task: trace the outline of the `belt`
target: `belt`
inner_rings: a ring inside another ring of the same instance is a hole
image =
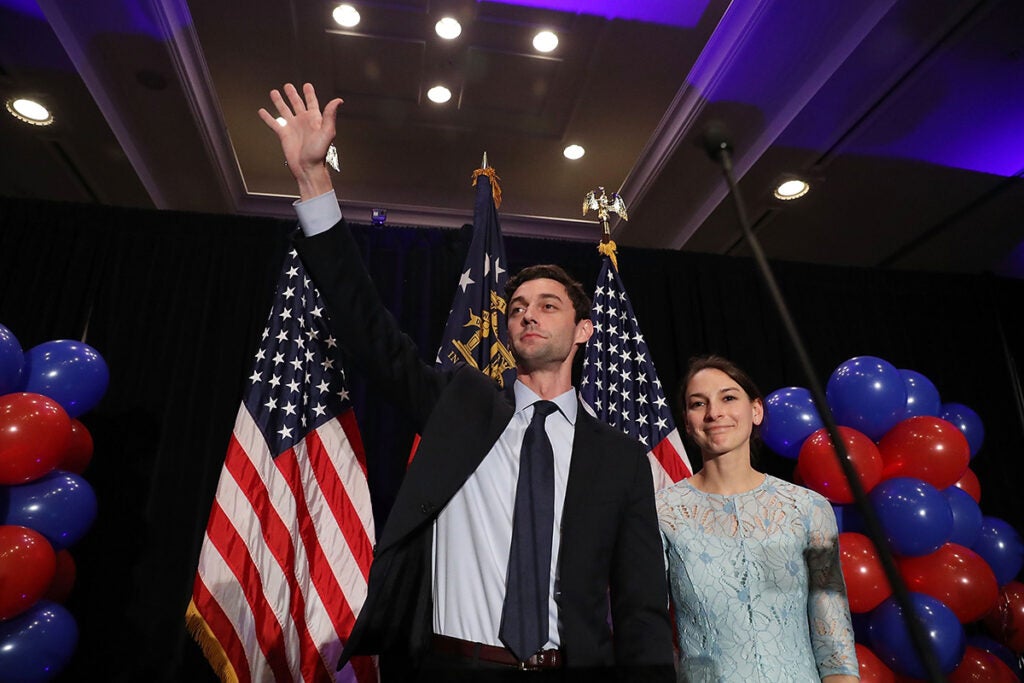
[[[488,645],[441,635],[433,635],[432,648],[437,652],[464,657],[468,659],[503,664],[523,670],[557,669],[562,667],[561,651],[556,649],[541,650],[525,661],[520,661],[507,648]]]

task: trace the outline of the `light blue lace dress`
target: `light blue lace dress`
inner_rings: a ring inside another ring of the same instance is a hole
[[[678,680],[687,683],[763,682],[816,683],[829,674],[858,674],[853,631],[840,563],[834,512],[826,499],[814,492],[768,475],[763,483],[752,491],[730,496],[703,493],[684,480],[657,493],[658,516],[667,552],[670,584],[680,648]]]

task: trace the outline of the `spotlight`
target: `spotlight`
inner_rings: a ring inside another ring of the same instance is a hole
[[[806,195],[810,188],[809,183],[803,179],[792,177],[780,182],[776,187],[773,192],[774,197],[780,200],[787,201],[796,199]]]

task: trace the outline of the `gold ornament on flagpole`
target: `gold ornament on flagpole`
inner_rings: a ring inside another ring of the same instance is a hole
[[[611,259],[613,266],[617,270],[616,246],[610,235],[610,229],[608,219],[610,213],[616,214],[623,220],[629,220],[625,203],[618,193],[607,194],[604,187],[599,186],[596,190],[589,190],[583,201],[583,215],[587,214],[588,210],[596,210],[598,218],[601,222],[603,230],[601,242],[598,247],[598,251]]]

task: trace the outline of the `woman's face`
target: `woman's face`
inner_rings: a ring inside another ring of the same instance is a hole
[[[686,387],[685,400],[686,430],[705,456],[715,456],[741,450],[749,454],[749,446],[753,425],[760,425],[763,418],[763,406],[759,398],[752,401],[738,383],[726,373],[714,368],[705,368],[694,375]]]

